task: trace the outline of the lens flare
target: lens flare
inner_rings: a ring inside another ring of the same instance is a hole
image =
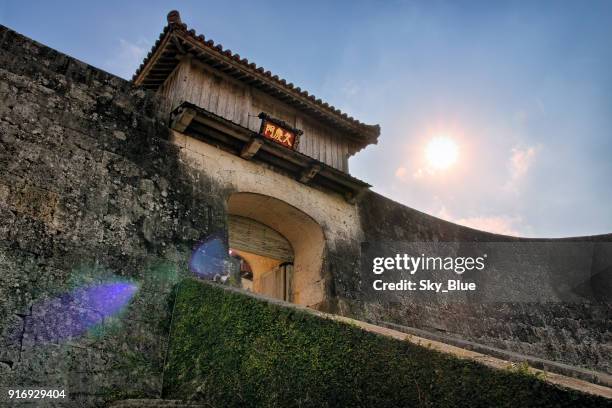
[[[80,336],[93,327],[101,323],[106,319],[117,315],[125,308],[136,292],[138,288],[135,284],[128,282],[117,282],[79,288],[54,298],[37,303],[32,306],[31,316],[26,316],[24,331],[24,340],[30,343],[37,344],[61,341]]]
[[[191,272],[204,279],[213,279],[224,274],[224,263],[227,257],[228,252],[221,238],[217,236],[212,236],[207,239],[196,246],[191,256],[189,263],[189,268]]]

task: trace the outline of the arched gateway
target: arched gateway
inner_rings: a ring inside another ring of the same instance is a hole
[[[229,245],[233,255],[241,257],[249,266],[244,270],[242,286],[252,291],[303,305],[313,306],[322,303],[325,297],[322,271],[325,240],[322,227],[306,213],[277,198],[253,193],[233,193],[228,200]]]

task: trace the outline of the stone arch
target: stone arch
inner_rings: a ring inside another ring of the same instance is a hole
[[[238,192],[230,195],[228,202],[228,217],[236,216],[255,221],[271,229],[287,240],[293,253],[293,269],[289,300],[295,303],[318,309],[326,301],[325,290],[325,280],[323,276],[323,262],[325,247],[325,237],[322,227],[310,216],[301,210],[277,198],[256,193]],[[256,262],[257,255],[240,251],[241,256],[251,262]],[[233,241],[232,236],[234,232],[230,227],[229,234],[229,242]],[[286,258],[280,261],[286,262]]]

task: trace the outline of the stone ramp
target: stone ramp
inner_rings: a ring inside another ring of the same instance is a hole
[[[129,399],[115,402],[108,407],[111,408],[203,408],[206,406],[201,404],[193,402],[178,400],[149,399],[148,399]]]

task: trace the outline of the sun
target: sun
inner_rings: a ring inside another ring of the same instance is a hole
[[[427,144],[425,151],[425,156],[428,163],[432,169],[439,170],[445,170],[452,166],[457,161],[459,154],[459,150],[455,141],[448,137],[444,136],[438,136],[431,139]]]

